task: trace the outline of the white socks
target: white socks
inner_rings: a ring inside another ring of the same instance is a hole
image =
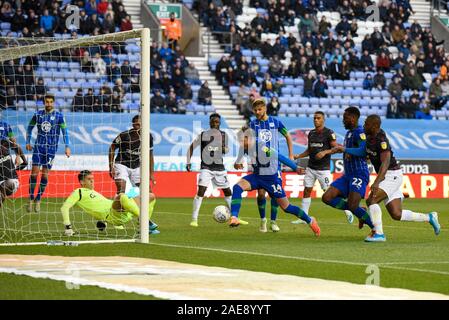
[[[194,198],[193,203],[193,207],[192,220],[198,220],[199,211],[202,203],[203,197],[200,197],[196,195]]]
[[[225,195],[225,199],[226,203],[230,210],[231,210],[231,208],[232,196],[228,196],[227,198]]]
[[[429,222],[429,216],[428,214],[418,213],[408,210],[402,210],[401,221],[405,221],[424,222]]]
[[[378,204],[374,204],[370,206],[369,207],[369,214],[373,224],[375,228],[376,233],[381,234],[383,234],[382,216],[382,212],[380,207]]]
[[[309,213],[309,209],[311,204],[311,199],[310,197],[308,198],[303,198],[302,200],[301,207],[303,211],[307,214]]]

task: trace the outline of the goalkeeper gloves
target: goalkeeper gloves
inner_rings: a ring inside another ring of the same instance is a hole
[[[64,234],[67,236],[72,236],[76,233],[73,230],[71,225],[66,225],[65,227]]]

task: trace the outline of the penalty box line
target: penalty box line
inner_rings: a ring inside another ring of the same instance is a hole
[[[375,265],[381,268],[391,269],[416,272],[431,273],[448,276],[449,272],[425,269],[412,268],[402,267],[391,265],[383,265],[383,263],[354,262],[342,260],[336,260],[313,258],[297,256],[293,256],[274,254],[249,251],[232,250],[216,248],[202,247],[182,245],[163,243],[158,243],[150,242],[150,245],[166,247],[179,248],[198,250],[237,254],[268,257],[286,259],[320,263],[337,264],[347,265],[354,266],[367,267],[371,265]]]

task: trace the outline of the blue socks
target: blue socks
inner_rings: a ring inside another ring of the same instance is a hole
[[[257,202],[260,218],[263,219],[266,217],[266,211],[265,213],[266,204],[266,200],[265,198],[261,199],[257,198]]]
[[[366,210],[360,207],[359,207],[354,211],[351,212],[357,217],[362,220],[373,230],[374,226],[369,215]],[[347,201],[340,197],[335,197],[337,198],[332,199],[329,205],[337,209],[344,210],[349,210],[348,208]]]
[[[29,189],[29,197],[32,202],[34,200],[35,186],[36,188],[37,177],[33,177],[31,174],[29,181],[30,184]]]
[[[40,201],[43,193],[44,193],[45,190],[48,182],[47,178],[41,177],[39,189],[36,199],[36,201]]]
[[[277,219],[277,214],[279,206],[276,200],[277,199],[272,198],[271,201],[271,220],[274,221]]]
[[[237,184],[235,186],[234,184],[233,191],[231,205],[231,215],[235,217],[239,217],[238,216],[240,209],[241,206],[243,189]]]
[[[300,207],[289,204],[289,206],[284,210],[287,214],[288,213],[292,214],[304,221],[308,224],[310,224],[311,220],[310,216],[307,215]]]

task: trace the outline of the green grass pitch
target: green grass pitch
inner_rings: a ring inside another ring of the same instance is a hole
[[[449,294],[449,217],[447,213],[448,200],[406,199],[403,207],[420,212],[438,211],[442,230],[440,236],[435,236],[430,224],[392,221],[382,204],[384,228],[387,239],[387,243],[364,243],[363,240],[368,233],[368,228],[359,231],[356,224],[348,225],[343,212],[327,207],[317,199],[312,201],[310,213],[317,218],[321,228],[321,238],[315,238],[308,226],[290,224],[294,217],[282,212],[278,214],[279,233],[269,232],[265,234],[259,232],[259,220],[255,199],[245,199],[242,204],[241,216],[251,224],[232,229],[225,224],[216,223],[212,218],[212,211],[215,206],[224,203],[219,199],[204,199],[200,214],[198,228],[189,227],[193,199],[158,199],[154,219],[159,225],[161,234],[150,237],[150,245],[128,243],[116,244],[83,244],[77,247],[52,247],[44,246],[0,247],[0,254],[35,254],[77,256],[111,256],[120,255],[176,261],[195,264],[328,279],[364,284],[368,276],[366,270],[369,265],[378,265],[380,272],[380,286],[392,287]],[[45,199],[41,207],[51,213],[42,212],[38,215],[25,213],[21,200],[8,201],[2,211],[3,216],[0,225],[0,240],[18,235],[29,241],[43,240],[39,233],[34,233],[39,226],[46,238],[59,237],[63,230],[59,210],[62,199]],[[47,287],[48,298],[65,298],[58,293],[58,282],[0,274],[0,298],[37,298],[39,296],[10,289],[18,282]],[[76,211],[72,216],[74,226],[81,232],[79,239],[103,237],[100,233],[95,233],[92,220]],[[93,287],[85,287],[83,298],[88,299],[92,297],[91,293],[95,290],[96,298],[103,295],[106,300],[121,295],[124,299],[137,297],[134,295],[113,293]],[[129,225],[129,229],[122,231],[110,231],[110,236],[133,237],[135,225]],[[13,213],[16,220],[22,216],[18,222],[11,225]],[[5,231],[5,224],[16,231]],[[299,204],[300,200],[294,199],[293,204]],[[269,218],[269,203],[266,211]]]

